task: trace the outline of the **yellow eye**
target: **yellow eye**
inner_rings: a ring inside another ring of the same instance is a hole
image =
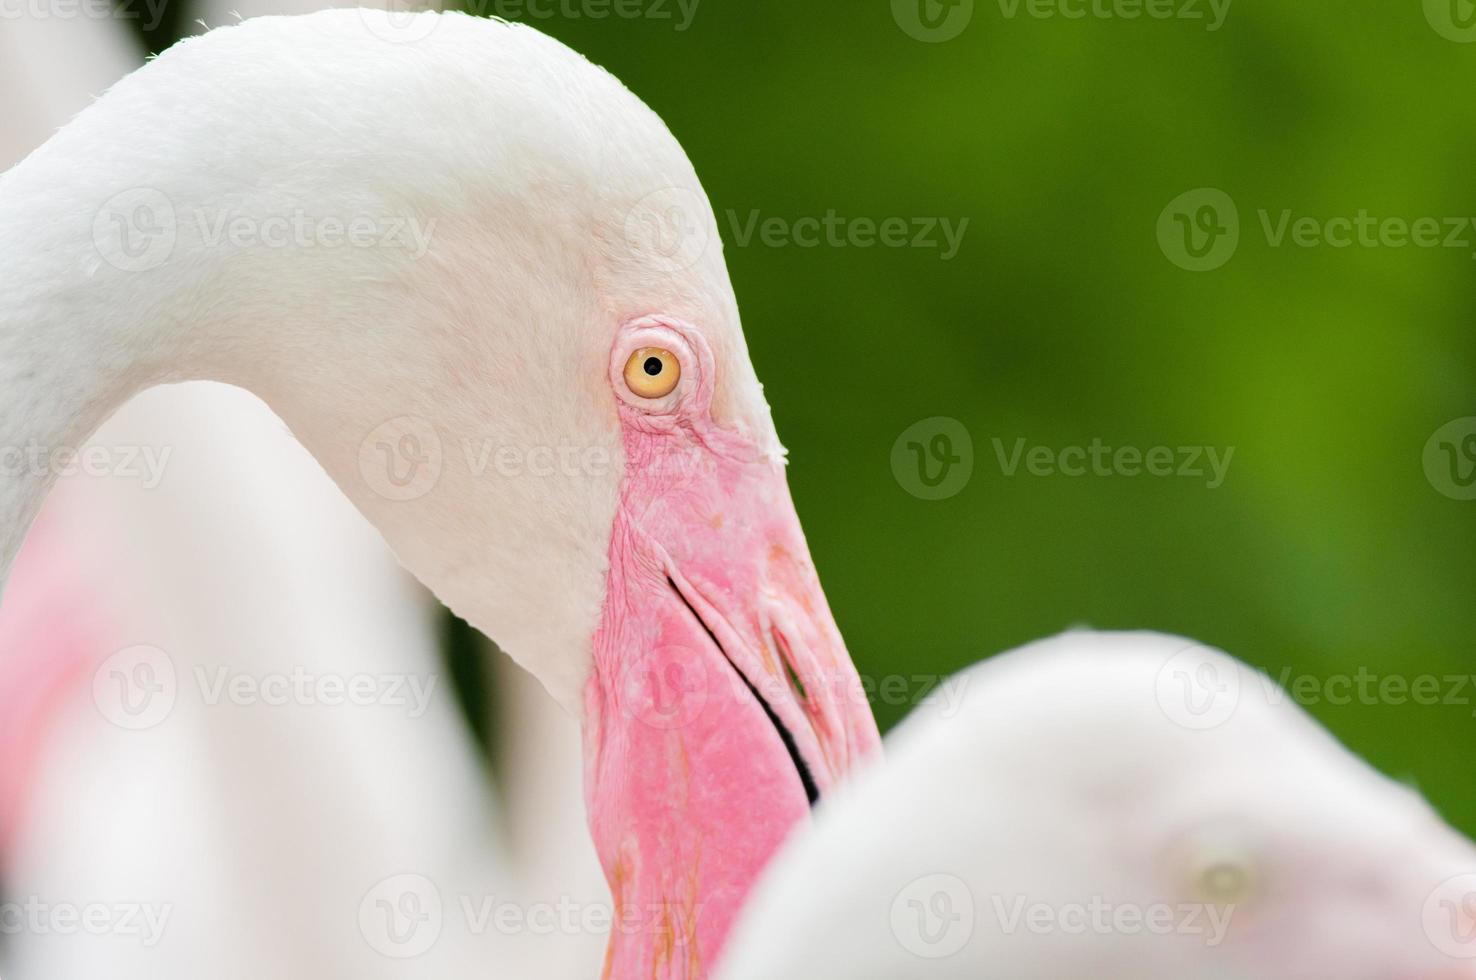
[[[634,351],[626,363],[624,370],[624,380],[630,391],[639,397],[647,399],[661,398],[673,391],[679,382],[681,373],[679,361],[673,353],[662,348],[644,347]]]

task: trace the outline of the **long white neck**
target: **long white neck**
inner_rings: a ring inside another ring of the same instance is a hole
[[[0,570],[7,569],[65,453],[81,444],[122,401],[153,383],[189,378],[215,378],[259,389],[294,385],[288,367],[302,367],[305,351],[338,364],[347,356],[345,308],[379,301],[372,325],[382,338],[393,338],[395,304],[383,297],[383,286],[397,262],[387,250],[301,247],[299,240],[272,236],[282,221],[356,217],[387,224],[394,215],[384,202],[351,199],[365,192],[361,181],[336,182],[328,169],[302,166],[302,146],[281,139],[306,120],[282,117],[293,108],[282,104],[253,116],[229,94],[190,84],[181,95],[201,100],[187,109],[167,89],[202,66],[183,48],[181,57],[151,66],[122,81],[109,96],[0,179],[0,255],[8,285],[0,297],[0,445],[6,453],[0,500]],[[354,300],[343,301],[355,274],[377,274],[381,282],[365,284]]]
[[[20,537],[49,481],[35,476],[17,453],[27,440],[61,441],[71,427],[86,425],[88,391],[101,384],[91,357],[79,357],[64,365],[62,352],[36,352],[37,343],[64,330],[70,319],[27,290],[26,280],[49,261],[50,221],[38,220],[33,193],[0,193],[0,252],[5,262],[4,288],[0,290],[0,454],[0,586]],[[57,123],[84,108],[93,95],[138,65],[133,48],[115,23],[64,25],[54,18],[29,17],[0,26],[0,81],[16,103],[0,137],[0,174],[53,133]],[[84,64],[62,69],[63,53],[82,56]],[[0,187],[12,179],[0,175]],[[34,319],[34,336],[27,321]]]
[[[63,460],[124,400],[156,382],[206,377],[242,384],[272,396],[274,383],[293,384],[288,367],[302,364],[281,352],[311,348],[320,358],[342,364],[347,354],[324,296],[340,290],[351,254],[302,255],[298,250],[208,242],[210,220],[262,222],[276,187],[241,188],[236,203],[218,205],[220,188],[151,166],[159,157],[128,158],[125,143],[99,139],[94,126],[70,128],[0,179],[0,261],[7,270],[8,287],[0,297],[0,447],[4,447],[5,478],[0,494],[0,569],[6,569]],[[388,318],[381,314],[375,325],[385,331]],[[306,402],[288,398],[282,408]]]
[[[0,261],[6,265],[10,285],[0,296],[0,443],[5,474],[0,484],[0,582],[7,573],[24,536],[54,480],[53,453],[64,446],[77,446],[143,378],[143,359],[131,352],[115,351],[109,364],[106,353],[108,338],[124,336],[124,328],[107,320],[125,320],[119,315],[97,319],[74,316],[66,308],[65,294],[57,288],[35,289],[17,286],[48,278],[54,281],[65,260],[56,253],[66,242],[59,229],[34,219],[33,201],[9,190],[22,184],[13,175],[0,182]]]

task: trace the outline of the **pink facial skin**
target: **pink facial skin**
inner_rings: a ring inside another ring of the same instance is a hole
[[[876,724],[821,589],[787,488],[782,459],[710,418],[714,360],[697,330],[672,319],[648,316],[623,327],[612,351],[610,379],[618,397],[627,469],[610,546],[607,598],[585,695],[586,793],[593,837],[614,897],[614,920],[604,976],[616,980],[694,980],[707,975],[756,877],[796,824],[808,818],[811,792],[823,795],[858,762],[880,750]],[[671,396],[648,402],[626,389],[622,374],[629,353],[639,347],[664,347],[681,359],[682,380]]]

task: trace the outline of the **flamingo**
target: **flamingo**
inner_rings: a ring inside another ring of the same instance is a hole
[[[757,873],[818,800],[879,748],[877,730],[815,573],[783,476],[783,452],[747,354],[710,207],[684,154],[659,120],[613,78],[531,28],[451,14],[398,15],[352,10],[250,21],[182,43],[124,80],[0,180],[0,250],[15,286],[0,301],[0,446],[27,459],[0,484],[0,570],[6,570],[52,483],[54,451],[78,444],[132,394],[161,383],[201,377],[244,387],[264,398],[423,584],[512,655],[582,725],[589,829],[618,911],[606,956],[607,976],[704,977]]]
[[[798,832],[757,886],[717,974],[723,980],[1011,977],[1032,980],[1087,976],[1152,980],[1198,977],[1220,980],[1469,980],[1476,977],[1476,851],[1411,790],[1385,778],[1340,745],[1269,679],[1222,653],[1176,636],[1078,631],[1034,643],[972,668],[956,679],[963,705],[953,713],[921,707],[889,737],[886,762],[859,774],[822,805],[812,826]],[[1190,712],[1179,682],[1207,675],[1203,709]]]

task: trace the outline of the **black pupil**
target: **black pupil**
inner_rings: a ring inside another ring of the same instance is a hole
[[[650,376],[655,376],[660,374],[663,369],[663,364],[660,358],[652,356],[646,359],[643,366],[645,372]]]

